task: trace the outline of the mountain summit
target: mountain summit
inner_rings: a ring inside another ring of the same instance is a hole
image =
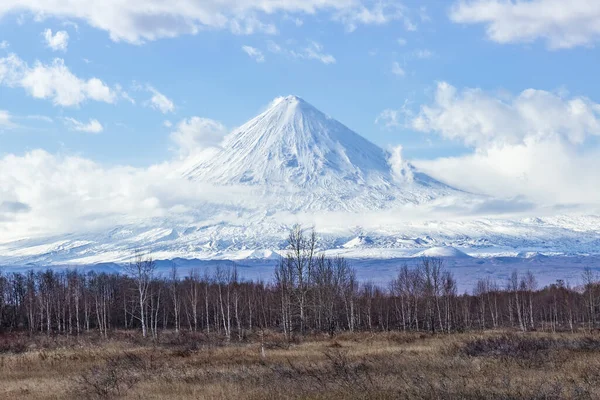
[[[389,167],[383,150],[317,109],[297,96],[288,96],[275,99],[267,110],[237,129],[225,138],[222,151],[209,161],[196,166],[190,171],[189,176],[222,184],[243,183],[276,185],[282,183],[291,183],[300,187],[315,186],[334,181],[348,181],[359,184],[368,182],[380,184],[383,177],[388,178]]]
[[[388,161],[389,155],[382,149],[327,115],[297,96],[288,96],[274,99],[267,110],[227,135],[222,143],[222,147],[214,156],[195,165],[185,174],[188,178],[223,185],[241,184],[262,187],[264,191],[277,194],[279,199],[294,195],[293,205],[283,206],[288,210],[352,210],[385,208],[394,200],[417,203],[438,197],[454,190],[417,171],[407,163],[403,168],[410,179],[398,179],[393,173]]]

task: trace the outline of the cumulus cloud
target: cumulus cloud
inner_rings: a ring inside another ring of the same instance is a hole
[[[101,133],[104,129],[100,122],[96,119],[90,119],[88,123],[83,123],[73,118],[65,117],[65,123],[73,130],[81,132],[92,133]]]
[[[311,60],[316,60],[326,64],[333,64],[337,62],[334,56],[325,52],[322,44],[314,41],[309,42],[308,46],[297,50],[291,50],[283,47],[273,41],[267,41],[267,47],[270,52],[277,54],[281,54],[291,58]]]
[[[175,131],[171,133],[171,139],[177,147],[180,158],[185,158],[200,152],[208,148],[218,146],[227,133],[227,129],[219,122],[207,118],[203,118],[195,116],[181,121],[178,123]]]
[[[61,51],[65,52],[68,46],[69,36],[66,31],[57,31],[54,35],[51,29],[47,28],[42,34],[47,47],[48,47],[55,51]]]
[[[243,48],[242,49],[246,54],[257,62],[260,63],[264,62],[265,60],[264,54],[259,49],[249,46],[245,45],[241,47]]]
[[[436,134],[444,138],[459,141],[472,148],[473,152],[464,156],[415,161],[415,165],[443,181],[466,190],[502,197],[524,195],[528,199],[544,204],[599,204],[600,194],[597,189],[600,184],[600,149],[593,138],[600,136],[600,105],[584,97],[566,98],[554,93],[541,90],[527,89],[516,95],[497,95],[478,89],[469,88],[460,90],[443,81],[438,85],[433,103],[421,107],[418,113],[409,118],[408,126],[418,131]]]
[[[467,89],[460,91],[446,82],[439,82],[437,88],[433,104],[422,106],[419,112],[411,122],[413,129],[424,132],[436,132],[450,139],[458,139],[472,147],[484,147],[519,144],[547,139],[563,139],[575,144],[582,143],[589,135],[600,135],[600,105],[584,97],[577,97],[566,99],[548,91],[528,89],[515,96],[504,99],[491,95],[479,89]]]
[[[56,58],[48,65],[37,60],[32,67],[13,53],[0,59],[0,84],[10,87],[21,87],[32,97],[40,99],[51,99],[54,104],[67,107],[72,106],[77,106],[89,99],[100,102],[115,103],[119,95],[119,88],[112,89],[98,78],[81,79],[71,72],[62,59]]]
[[[79,0],[63,0],[59,2],[50,2],[38,0],[3,0],[0,4],[0,18],[10,13],[22,15],[25,11],[31,13],[38,19],[53,17],[85,21],[91,26],[108,32],[112,41],[124,41],[137,44],[162,38],[170,38],[185,34],[196,34],[202,30],[211,29],[226,29],[236,34],[251,34],[256,32],[275,33],[276,29],[272,21],[275,17],[313,15],[319,12],[326,13],[333,19],[341,22],[351,31],[361,24],[379,25],[395,20],[402,20],[406,28],[414,29],[414,25],[406,16],[406,10],[397,1],[389,0],[373,2],[369,0],[189,0],[174,2],[166,0],[112,0],[109,7],[103,2],[83,2]]]
[[[549,48],[554,49],[572,48],[578,46],[590,46],[600,40],[600,2],[585,0],[538,0],[526,1],[522,0],[510,1],[488,0],[461,0],[452,7],[449,18],[456,23],[479,24],[485,24],[487,38],[499,43],[526,43],[538,40],[544,40]]]
[[[8,41],[4,40],[0,41],[0,49],[2,50],[7,49],[10,45]]]
[[[152,86],[148,85],[146,88],[153,96],[145,103],[149,106],[159,111],[164,114],[170,113],[175,110],[175,105],[173,101]]]

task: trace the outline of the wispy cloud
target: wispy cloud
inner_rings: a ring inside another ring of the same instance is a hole
[[[146,90],[150,92],[152,96],[146,103],[148,106],[157,110],[164,114],[170,113],[174,112],[175,108],[174,102],[151,85],[147,85]]]
[[[434,55],[435,54],[431,51],[427,49],[418,49],[413,52],[413,56],[416,58],[421,59],[428,59],[433,57]]]
[[[63,119],[67,125],[72,130],[81,132],[92,133],[96,134],[101,133],[104,129],[100,122],[96,119],[90,119],[88,123],[81,122],[73,118],[67,117]]]
[[[265,61],[265,58],[262,52],[258,49],[250,46],[244,45],[243,47],[242,45],[242,50],[250,57],[256,61],[256,62],[261,63]]]
[[[4,110],[0,110],[0,131],[3,129],[10,129],[16,127],[16,125],[13,121],[13,117],[8,111]]]
[[[405,77],[405,71],[400,65],[398,62],[393,62],[391,71],[394,75],[403,77],[404,75]]]
[[[395,20],[399,20],[403,22],[404,26],[407,31],[413,31],[417,29],[416,26],[408,15],[408,9],[400,3],[396,2],[379,1],[369,6],[361,4],[355,7],[345,8],[337,12],[334,18],[344,23],[347,31],[352,32],[360,25],[383,25]]]
[[[267,46],[268,50],[273,53],[285,55],[291,58],[311,60],[316,60],[321,62],[324,64],[333,64],[337,62],[334,56],[325,52],[323,45],[316,41],[312,41],[305,47],[297,49],[287,49],[278,44],[273,41],[268,41]]]

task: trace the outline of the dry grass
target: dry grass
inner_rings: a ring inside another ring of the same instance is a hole
[[[202,335],[166,335],[156,344],[144,342],[136,335],[121,333],[106,341],[87,336],[80,339],[4,336],[0,348],[0,398],[46,399],[81,398],[208,399],[296,399],[457,399],[571,399],[600,398],[600,337],[583,334],[563,334],[487,332],[478,334],[428,335],[393,333],[340,335],[332,339],[322,336],[307,338],[288,345],[280,335],[271,333],[265,336],[265,358],[261,357],[260,342],[254,337],[243,343],[226,343],[219,339]]]

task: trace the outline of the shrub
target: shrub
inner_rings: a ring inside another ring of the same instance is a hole
[[[104,399],[116,397],[125,395],[141,378],[141,374],[146,368],[145,364],[142,359],[135,355],[126,352],[123,356],[108,358],[103,366],[94,366],[76,379],[76,393],[87,398],[94,397]]]

